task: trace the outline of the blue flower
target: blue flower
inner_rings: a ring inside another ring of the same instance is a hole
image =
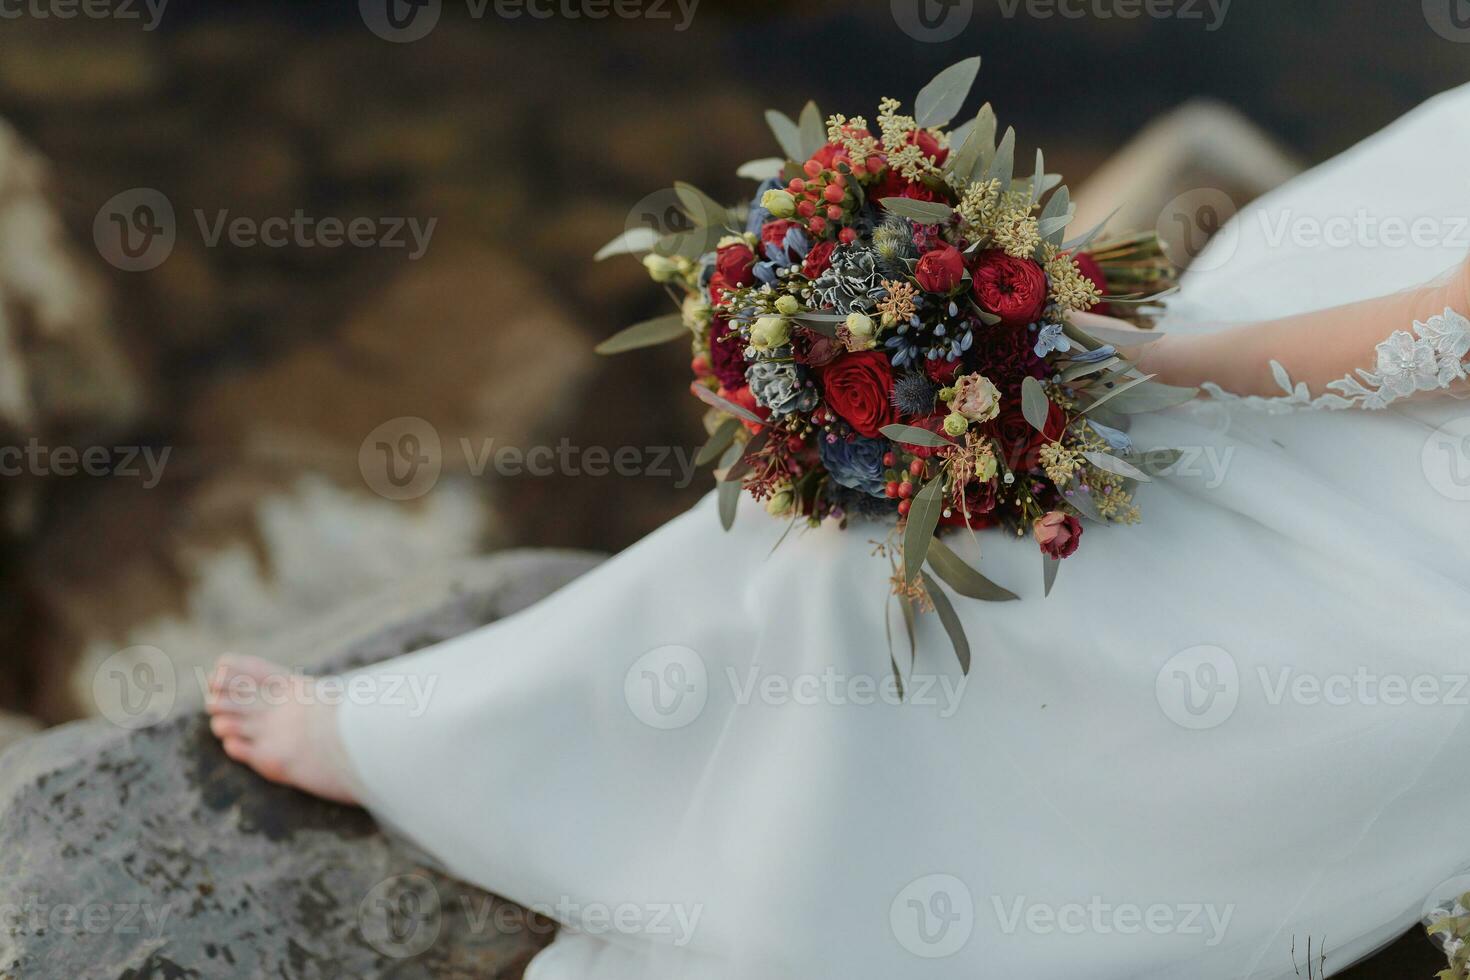
[[[839,439],[830,442],[826,436],[819,439],[819,451],[823,462],[833,481],[844,487],[862,491],[872,496],[885,496],[885,487],[883,458],[890,446],[886,440],[855,437],[850,441]]]
[[[1124,455],[1130,455],[1133,450],[1133,441],[1127,433],[1092,420],[1088,420],[1090,425],[1110,446],[1113,450]]]
[[[745,229],[748,233],[759,234],[763,225],[773,217],[769,211],[762,207],[760,202],[767,191],[781,188],[786,185],[778,178],[769,178],[760,184],[756,191],[752,202]]]
[[[1095,350],[1089,351],[1080,351],[1071,355],[1070,360],[1077,363],[1088,364],[1100,363],[1116,355],[1116,348],[1110,345],[1103,345]]]
[[[768,285],[776,285],[778,280],[778,271],[789,267],[804,259],[810,250],[810,242],[803,230],[794,226],[788,229],[781,244],[768,243],[765,247],[766,260],[755,264],[752,271],[760,281]]]
[[[1072,350],[1072,341],[1065,335],[1063,325],[1059,323],[1046,323],[1041,326],[1034,349],[1036,356],[1044,358],[1047,354],[1053,352],[1066,353]]]

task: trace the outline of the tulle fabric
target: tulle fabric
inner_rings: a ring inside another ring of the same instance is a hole
[[[1131,434],[1139,446],[1183,447],[1194,460],[1141,491],[1142,526],[1091,526],[1046,598],[1035,544],[1001,534],[952,538],[954,549],[1022,599],[995,605],[954,597],[975,652],[965,680],[937,624],[921,622],[917,660],[902,667],[913,675],[906,702],[863,695],[888,677],[887,562],[870,554],[887,529],[792,531],[745,501],[732,534],[721,532],[712,498],[537,606],[472,634],[369,670],[435,679],[434,698],[422,716],[403,704],[346,704],[339,724],[370,809],[470,881],[559,917],[570,928],[529,967],[531,979],[1000,977],[1039,980],[1287,979],[1311,936],[1334,972],[1414,924],[1426,896],[1470,857],[1452,829],[1470,794],[1454,773],[1470,746],[1466,705],[1286,695],[1299,677],[1433,678],[1448,686],[1468,670],[1463,639],[1470,631],[1470,523],[1425,448],[1459,403],[1425,400],[1379,412],[1269,414],[1208,400],[1140,419]],[[1188,280],[1165,329],[1280,316],[1391,292],[1432,277],[1464,254],[1271,248],[1250,213],[1238,216],[1231,258]],[[1393,213],[1468,213],[1469,88],[1445,95],[1367,143],[1272,196],[1261,207],[1333,215],[1367,200]],[[651,673],[701,702],[652,713],[641,686]]]

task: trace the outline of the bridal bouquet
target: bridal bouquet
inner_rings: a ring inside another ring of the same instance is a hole
[[[1173,458],[1137,457],[1126,433],[1128,415],[1187,401],[1195,392],[1149,383],[1110,346],[1071,323],[1072,313],[1131,307],[1144,322],[1145,303],[1171,284],[1171,271],[1153,235],[1095,245],[1100,228],[1069,242],[1064,236],[1074,211],[1067,188],[1045,170],[1041,151],[1031,176],[1015,175],[1015,133],[1009,128],[997,142],[997,117],[987,104],[972,121],[945,131],[967,98],[980,64],[976,57],[944,71],[918,94],[912,115],[894,99],[881,101],[875,123],[806,107],[797,122],[774,110],[766,114],[785,157],[749,162],[739,174],[762,182],[749,205],[728,210],[687,183],[674,187],[682,220],[673,232],[637,227],[605,247],[598,256],[641,252],[652,279],[669,287],[680,312],[632,326],[598,347],[607,354],[683,338],[692,345],[693,394],[709,406],[701,464],[716,463],[721,515],[728,529],[741,492],[764,502],[768,513],[808,522],[892,519],[893,586],[911,633],[915,611],[935,611],[967,670],[970,654],[958,618],[930,572],[961,595],[992,602],[1016,597],[963,562],[937,535],[946,527],[998,528],[1033,536],[1043,556],[1047,592],[1060,561],[1077,551],[1085,520],[1126,523],[1139,520],[1131,490]]]

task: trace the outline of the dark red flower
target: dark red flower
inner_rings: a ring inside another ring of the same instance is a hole
[[[1052,510],[1033,524],[1033,534],[1043,554],[1054,559],[1065,559],[1077,551],[1083,530],[1080,520],[1076,516]]]
[[[831,266],[831,255],[837,246],[837,242],[829,240],[820,242],[813,246],[806,257],[802,267],[802,274],[810,279],[816,279]]]
[[[975,370],[991,380],[1001,393],[1003,402],[1019,403],[1022,386],[1026,377],[1045,378],[1048,372],[1045,362],[1035,354],[1033,336],[1024,328],[1008,328],[996,326],[977,330],[977,348],[970,356]]]
[[[981,308],[1000,317],[1003,325],[1011,327],[1023,327],[1037,320],[1045,308],[1048,297],[1048,285],[1045,271],[1033,260],[1015,258],[998,249],[981,252],[972,271],[974,292]]]
[[[1024,473],[1040,468],[1040,451],[1043,446],[1062,437],[1066,427],[1066,412],[1059,406],[1051,402],[1045,432],[1038,432],[1026,419],[1018,407],[1011,407],[994,420],[985,424],[985,430],[996,442],[1002,458],[1009,469]],[[1009,405],[1016,406],[1016,401],[1012,400]]]
[[[940,524],[944,526],[966,526],[966,514],[968,514],[968,527],[980,529],[996,526],[999,522],[994,513],[998,503],[998,491],[996,480],[992,480],[984,483],[974,480],[967,484],[963,509],[952,500],[947,502],[951,512],[948,517],[941,517]]]
[[[717,253],[715,269],[730,285],[741,287],[752,285],[756,280],[753,269],[756,259],[753,251],[743,243],[733,243],[720,248]]]
[[[925,253],[918,261],[914,271],[914,277],[927,292],[939,294],[949,294],[963,279],[965,268],[962,253],[952,245],[946,244]]]
[[[925,417],[907,421],[906,424],[933,432],[937,434],[942,433],[945,414],[942,412]],[[901,448],[909,454],[922,459],[928,459],[933,457],[940,451],[935,448],[904,443],[900,443]]]
[[[890,402],[894,381],[891,365],[886,354],[872,351],[845,354],[816,371],[828,408],[848,422],[859,434],[869,438],[878,438],[882,428],[896,421],[896,410]]]
[[[925,359],[924,369],[930,379],[942,385],[949,385],[964,367],[963,360],[950,361],[944,358]]]
[[[716,318],[712,323],[710,335],[710,369],[723,388],[736,389],[746,384],[746,363],[743,356],[744,343],[733,326],[724,318]]]

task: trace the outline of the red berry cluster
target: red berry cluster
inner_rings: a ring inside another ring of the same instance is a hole
[[[884,455],[883,463],[887,469],[886,478],[885,495],[891,499],[899,499],[897,510],[900,515],[906,516],[910,510],[912,497],[917,492],[916,485],[925,479],[928,465],[924,459],[913,458],[903,472],[896,469],[900,462],[897,454],[890,452]]]
[[[815,239],[825,238],[831,226],[840,228],[837,237],[845,245],[857,239],[855,228],[844,226],[845,220],[857,210],[857,197],[853,194],[850,184],[853,178],[850,171],[846,173],[824,168],[820,161],[813,159],[806,162],[803,169],[806,176],[792,179],[786,189],[797,199],[796,218]]]

